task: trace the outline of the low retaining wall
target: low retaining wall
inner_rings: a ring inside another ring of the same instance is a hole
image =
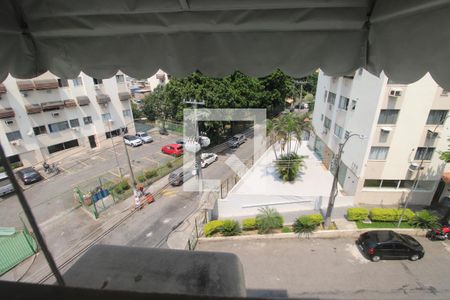
[[[298,238],[302,239],[315,238],[327,238],[331,239],[336,238],[358,238],[360,234],[364,232],[378,230],[382,230],[382,229],[374,229],[342,230],[323,230],[317,231],[309,235],[310,236],[299,235],[295,233],[288,233],[266,234],[249,235],[245,235],[226,237],[211,237],[207,238],[205,237],[199,238],[199,242],[205,243],[204,242],[228,241],[251,240],[280,239],[287,239]],[[426,230],[418,229],[395,229],[394,231],[401,234],[405,234],[422,237],[426,235]]]

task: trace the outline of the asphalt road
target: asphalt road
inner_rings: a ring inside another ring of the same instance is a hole
[[[352,239],[345,238],[339,239],[292,239],[241,240],[209,242],[200,242],[195,250],[229,252],[237,255],[243,264],[248,296],[274,298],[326,298],[365,299],[450,299],[450,293],[450,241],[440,242],[431,242],[423,238],[418,238],[419,242],[424,246],[426,253],[423,259],[415,262],[407,260],[391,260],[374,263],[367,260],[360,254]]]
[[[138,212],[108,235],[104,237],[100,243],[107,244],[146,247],[166,247],[166,240],[170,232],[174,230],[181,222],[198,209],[199,203],[199,193],[195,192],[184,191],[182,186],[177,187],[170,187],[163,191],[163,196],[154,203]],[[203,177],[206,179],[215,179],[220,180],[233,174],[233,171],[225,162],[231,155],[235,155],[243,161],[245,161],[253,155],[253,139],[248,139],[246,143],[242,144],[238,149],[230,149],[218,155],[218,160],[203,170]]]
[[[79,205],[74,199],[73,188],[77,186],[85,187],[87,193],[89,186],[98,185],[98,179],[102,177],[103,181],[116,179],[120,178],[119,172],[111,142],[108,140],[98,149],[83,151],[83,148],[77,148],[59,158],[57,164],[64,171],[59,174],[48,178],[48,179],[25,187],[25,195],[39,223],[47,221]],[[180,137],[176,135],[162,136],[156,133],[153,134],[154,142],[134,148],[128,147],[131,162],[136,176],[145,169],[156,167],[169,161],[173,158],[160,152],[161,146],[173,142]],[[0,226],[22,226],[18,215],[22,210],[16,194],[0,199]],[[123,175],[129,173],[124,146],[120,137],[115,137],[115,149]],[[74,153],[72,156],[67,154]]]

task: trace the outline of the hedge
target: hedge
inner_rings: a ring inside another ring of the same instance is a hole
[[[403,210],[402,209],[386,208],[372,208],[370,211],[370,218],[372,221],[393,222],[397,221],[399,220]],[[402,221],[407,221],[411,220],[414,216],[415,214],[410,209],[406,209]]]
[[[224,223],[224,221],[222,220],[213,220],[215,221],[211,221],[204,225],[204,232],[205,236],[209,237],[216,233],[220,232],[222,230]]]
[[[323,221],[323,216],[320,214],[309,214],[311,215],[307,215],[307,216],[311,221],[312,222],[315,224],[320,225]]]
[[[220,230],[223,236],[232,236],[239,235],[241,231],[241,229],[239,224],[237,221],[228,219],[223,221],[223,224]]]
[[[256,222],[256,218],[247,218],[242,221],[242,226],[243,230],[255,230],[257,227]]]
[[[365,220],[367,219],[369,214],[369,210],[365,208],[348,208],[347,211],[347,219],[350,221],[360,221]]]

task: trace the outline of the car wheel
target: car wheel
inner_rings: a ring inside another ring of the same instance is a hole
[[[410,259],[412,261],[416,261],[420,258],[419,255],[415,254],[411,256]]]
[[[381,261],[379,260],[381,259],[380,256],[376,255],[372,257],[372,261],[375,262]]]

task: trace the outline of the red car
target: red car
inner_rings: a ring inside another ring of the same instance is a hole
[[[175,156],[179,156],[183,155],[183,145],[179,144],[169,144],[162,147],[161,150],[163,153]]]

